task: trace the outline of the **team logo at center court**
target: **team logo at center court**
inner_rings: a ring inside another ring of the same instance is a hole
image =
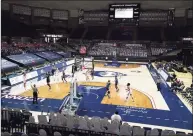
[[[98,90],[103,88],[105,87],[92,86],[84,86],[85,90]]]
[[[109,77],[122,76],[127,76],[127,75],[119,72],[107,71],[95,71],[94,75],[96,76],[103,77]]]

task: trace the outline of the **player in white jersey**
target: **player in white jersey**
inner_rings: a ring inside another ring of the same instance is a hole
[[[57,68],[55,72],[55,80],[58,81],[59,81],[59,72],[60,72],[58,68]]]
[[[23,75],[23,82],[25,90],[26,90],[26,72],[24,72]]]
[[[90,72],[88,69],[85,74],[86,78],[86,82],[87,81],[91,78],[89,78]]]
[[[126,102],[129,98],[130,97],[131,97],[133,102],[134,102],[134,100],[132,94],[132,89],[130,87],[130,83],[127,83],[127,90],[126,88],[127,92]]]

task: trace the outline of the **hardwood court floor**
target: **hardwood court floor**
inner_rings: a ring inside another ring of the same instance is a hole
[[[98,87],[98,86],[103,87],[107,86],[106,85],[106,83],[104,82],[88,82],[90,81],[86,82],[87,81],[83,82],[78,82],[78,85],[93,86]]]
[[[95,63],[96,68],[97,67],[101,67],[106,68],[107,67],[113,69],[123,69],[136,68],[140,67],[140,65],[138,64],[122,64],[118,67],[109,66],[105,66],[105,63],[97,63],[99,62]]]
[[[118,94],[115,90],[114,85],[113,83],[110,88],[111,92],[111,96],[110,100],[107,96],[104,96],[102,102],[101,100],[101,104],[109,104],[113,105],[130,106],[147,108],[153,108],[151,101],[146,95],[141,92],[137,91],[138,90],[133,89],[133,95],[134,101],[133,103],[131,98],[127,101],[125,101],[127,94],[124,92],[124,94],[122,95],[120,95],[121,91],[124,91],[126,90],[121,90]],[[45,85],[38,87],[39,93],[40,94],[38,94],[40,98],[60,99],[62,99],[67,95],[69,94],[70,88],[70,83],[56,83],[51,85],[53,89],[49,90],[47,85]],[[78,85],[94,86],[98,86],[105,87],[106,85],[106,83],[102,82],[78,82]],[[24,96],[28,96],[32,97],[32,90],[27,90],[27,91],[19,95]]]
[[[38,97],[43,98],[58,99],[62,99],[67,95],[69,94],[70,87],[70,83],[64,83],[63,82],[59,83],[51,84],[52,89],[50,91],[47,85],[43,85],[39,87],[38,86],[38,90],[39,92]],[[19,95],[24,96],[30,96],[30,98],[33,94],[32,95],[32,90],[27,90],[27,91]]]
[[[126,102],[126,100],[127,94],[124,92],[122,91],[126,91],[124,90],[117,92],[116,91],[114,85],[111,85],[110,89],[111,93],[111,98],[109,99],[106,95],[103,99],[101,103],[104,104],[118,105],[123,106],[129,106],[145,108],[153,108],[151,101],[146,95],[139,91],[135,89],[131,89],[133,90],[132,93],[134,101],[133,103],[131,96]],[[122,93],[124,94],[122,96],[121,92]]]

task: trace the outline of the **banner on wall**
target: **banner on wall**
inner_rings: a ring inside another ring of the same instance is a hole
[[[10,78],[9,79],[10,85],[14,85],[19,83],[24,82],[24,77],[22,73],[21,75]],[[26,74],[26,80],[29,80],[38,76],[38,75],[37,71],[32,71],[34,72],[30,72]]]
[[[159,69],[158,72],[166,82],[167,81],[169,80],[169,75],[165,70],[161,69]]]
[[[26,78],[25,80],[28,80],[36,78],[39,80],[43,78],[45,74],[46,73],[51,71],[52,69],[52,65],[50,65],[39,69],[35,71],[30,72],[26,74]],[[22,73],[21,75],[20,75],[13,77],[9,78],[9,81],[11,86],[24,82],[24,76]],[[75,61],[73,60],[71,60],[69,64],[66,62],[66,61],[58,63],[55,64],[56,68],[57,68],[61,71],[66,69],[67,65],[67,64],[69,65],[74,63],[71,63]]]
[[[53,66],[51,65],[44,67],[37,70],[37,72],[39,76],[51,71]],[[65,69],[67,65],[68,64],[64,61],[65,62],[57,63],[56,62],[55,67],[59,69],[60,71]]]

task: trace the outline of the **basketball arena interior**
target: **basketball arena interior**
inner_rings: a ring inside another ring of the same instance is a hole
[[[1,1],[1,132],[2,136],[141,136],[164,136],[166,135],[177,136],[193,135],[192,117],[193,87],[193,1],[183,0],[178,1],[172,0],[158,1],[115,1],[62,1],[15,1]]]

